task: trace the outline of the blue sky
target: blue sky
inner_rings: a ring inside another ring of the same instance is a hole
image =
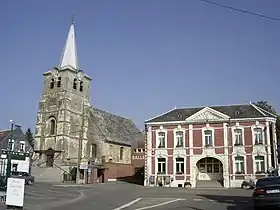
[[[191,107],[213,105],[241,104],[259,100],[266,100],[280,111],[279,85],[280,53],[280,21],[272,21],[224,9],[195,0],[143,0],[139,1],[123,0],[60,1],[12,0],[0,0],[1,31],[0,36],[1,89],[0,129],[9,127],[9,120],[13,119],[17,123],[34,130],[38,105],[41,95],[43,79],[42,73],[58,65],[71,20],[71,15],[76,14],[76,31],[79,66],[93,78],[91,97],[92,105],[105,110],[134,119],[137,125],[142,128],[144,120],[176,107]],[[216,2],[280,18],[280,0],[212,0]]]

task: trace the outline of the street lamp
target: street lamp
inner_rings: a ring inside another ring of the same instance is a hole
[[[6,175],[6,180],[8,180],[9,176],[10,178],[11,172],[11,155],[12,145],[13,137],[14,125],[14,121],[12,120],[10,120],[11,125],[10,132],[10,137],[8,141],[8,146],[7,150],[8,148],[7,155],[7,160]]]

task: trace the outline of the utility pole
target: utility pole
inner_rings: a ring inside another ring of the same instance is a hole
[[[81,127],[79,133],[79,142],[78,149],[77,166],[76,183],[79,183],[80,179],[80,168],[81,164],[82,152],[83,136],[84,124],[84,101],[82,105],[83,106],[82,109],[83,110],[82,113],[82,122]]]
[[[11,124],[10,133],[10,137],[8,141],[8,145],[7,158],[6,175],[6,183],[9,177],[10,179],[11,171],[11,158],[12,144],[13,138],[14,122],[11,120],[10,119]]]

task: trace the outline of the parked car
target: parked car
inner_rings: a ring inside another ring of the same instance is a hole
[[[280,177],[265,177],[267,178],[262,178],[257,180],[255,188],[252,195],[254,207],[255,210],[263,209],[263,207],[276,207],[280,206]]]
[[[14,171],[11,172],[11,177],[18,178],[26,179],[25,180],[25,184],[30,185],[28,184],[32,184],[36,181],[35,180],[34,176],[33,176],[26,172]]]

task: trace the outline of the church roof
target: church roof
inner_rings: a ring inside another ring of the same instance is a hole
[[[90,114],[89,129],[88,127],[89,132],[93,137],[95,141],[102,140],[113,143],[118,144],[130,146],[136,142],[144,138],[142,133],[136,126],[132,120],[119,116],[113,114],[106,111],[95,108],[92,108]]]
[[[63,51],[61,58],[60,65],[60,69],[67,69],[78,70],[78,61],[76,45],[75,30],[75,28],[73,22],[70,26],[70,27],[65,45]]]

